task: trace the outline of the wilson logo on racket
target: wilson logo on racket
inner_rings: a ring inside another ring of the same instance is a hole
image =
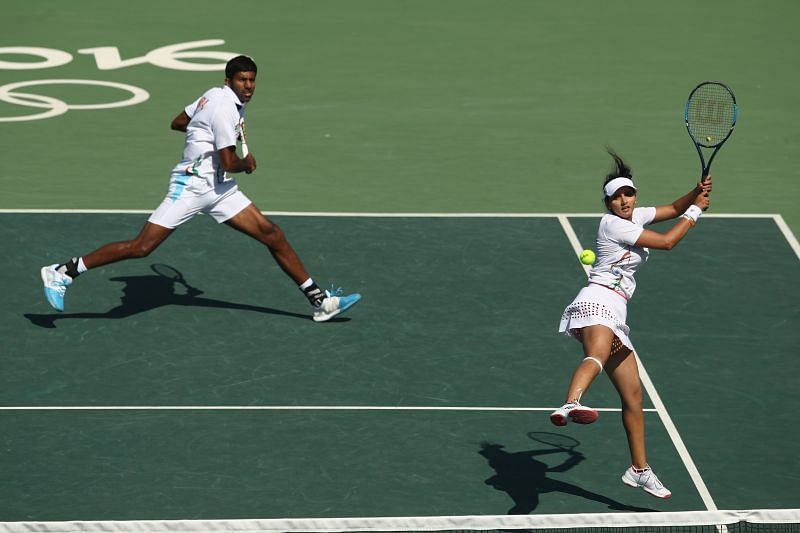
[[[697,150],[701,164],[701,180],[709,174],[712,161],[721,147],[730,136],[735,128],[737,117],[737,106],[735,97],[731,89],[726,85],[720,82],[707,81],[700,84],[691,91],[685,106],[685,120],[687,131]],[[701,148],[714,148],[707,164]]]

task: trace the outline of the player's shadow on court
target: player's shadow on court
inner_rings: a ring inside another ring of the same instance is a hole
[[[584,460],[584,455],[573,450],[567,451],[561,448],[543,445],[543,449],[535,449],[516,452],[505,451],[504,445],[484,442],[480,446],[479,454],[485,457],[496,474],[484,481],[487,485],[507,493],[514,503],[506,514],[529,514],[538,507],[541,493],[559,492],[573,495],[607,505],[609,509],[637,512],[650,512],[656,510],[627,505],[600,494],[592,492],[576,485],[547,477],[549,473],[568,471]],[[536,457],[557,454],[564,455],[561,464],[550,466]]]
[[[300,318],[310,320],[310,314],[301,314],[268,307],[238,303],[202,297],[203,291],[190,285],[176,269],[165,265],[150,265],[155,274],[139,276],[128,276],[111,278],[109,280],[124,283],[120,305],[105,312],[90,312],[35,314],[27,313],[23,315],[35,325],[46,328],[55,328],[56,320],[73,319],[121,319],[166,306],[206,307],[224,309],[231,309]],[[345,321],[349,319],[337,317],[331,321]]]

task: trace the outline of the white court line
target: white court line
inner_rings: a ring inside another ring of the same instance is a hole
[[[460,407],[448,406],[366,406],[298,405],[234,405],[226,406],[204,405],[187,406],[179,405],[162,405],[140,406],[125,405],[115,406],[0,406],[0,411],[207,411],[240,410],[269,411],[457,411],[468,412],[491,411],[521,412],[540,411],[549,412],[554,410],[558,407],[491,407],[469,406]],[[621,408],[598,408],[597,411],[620,412]],[[649,408],[645,412],[655,412],[658,410]]]
[[[532,213],[476,212],[344,212],[312,211],[262,211],[264,215],[307,217],[359,217],[382,218],[555,218],[563,213]],[[0,209],[0,213],[17,214],[150,214],[153,210],[109,209]],[[590,217],[598,217],[603,215],[599,213],[570,213],[566,216],[575,217],[585,216]],[[770,217],[774,215],[758,215],[762,217]]]
[[[718,511],[717,507],[681,437],[655,387],[640,359],[638,354],[634,353],[642,382],[661,420],[671,439],[708,511]],[[583,248],[566,216],[559,216],[559,221],[564,229],[576,255],[579,257]],[[588,275],[589,267],[583,266]]]
[[[558,220],[578,258],[579,258],[583,249],[577,236],[568,220],[567,215],[557,217]],[[583,267],[588,279],[591,267],[580,262],[578,263]]]
[[[360,212],[294,211],[262,211],[264,215],[307,217],[358,217],[381,218],[553,218],[563,215],[573,217],[601,217],[602,213],[526,213],[482,212]],[[0,213],[17,214],[150,214],[153,210],[99,209],[0,209]],[[770,217],[774,215],[756,215],[761,218]]]
[[[773,216],[776,224],[780,230],[799,259],[800,259],[800,243],[798,243],[798,240],[786,223],[781,215],[779,214]]]
[[[427,213],[421,212],[392,213],[386,212],[322,212],[308,211],[304,212],[288,211],[261,211],[266,216],[312,217],[352,217],[375,218],[556,218],[560,220],[564,217],[571,218],[599,218],[604,213],[520,213],[498,212],[431,212]],[[800,260],[800,244],[780,214],[760,213],[710,213],[703,214],[703,218],[723,218],[748,219],[769,218],[774,220]],[[150,214],[153,210],[107,209],[0,209],[0,214]]]
[[[495,212],[403,212],[396,213],[382,212],[331,212],[307,211],[303,212],[291,211],[261,211],[266,216],[312,217],[352,217],[375,218],[556,218],[560,220],[564,217],[571,218],[599,218],[604,213],[529,213]],[[710,213],[703,214],[703,218],[720,218],[751,219],[768,218],[773,219],[797,255],[800,260],[800,244],[780,214],[760,213]],[[109,209],[0,209],[0,214],[150,214],[153,210]]]
[[[316,217],[354,217],[377,218],[555,218],[563,216],[571,218],[586,217],[600,218],[604,213],[536,213],[514,212],[373,212],[325,212],[305,211],[301,212],[293,211],[262,211],[264,215],[279,216]],[[150,214],[154,210],[108,209],[0,209],[0,213],[13,214]],[[728,214],[713,213],[703,214],[703,218],[772,218],[779,217],[782,215],[769,213],[759,214],[746,214],[734,213]]]

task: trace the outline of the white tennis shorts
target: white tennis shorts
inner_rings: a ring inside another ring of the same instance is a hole
[[[173,229],[186,222],[199,213],[203,213],[209,215],[219,223],[225,222],[240,212],[253,202],[239,190],[235,181],[231,180],[215,185],[214,189],[199,193],[185,187],[176,194],[175,187],[171,186],[165,198],[147,220],[152,223],[167,228]]]
[[[626,325],[627,311],[627,301],[620,295],[608,288],[593,283],[582,289],[571,303],[567,306],[562,315],[558,331],[567,335],[575,336],[574,330],[593,325],[604,325],[611,329],[623,345],[635,352],[635,350],[629,336],[630,328]]]

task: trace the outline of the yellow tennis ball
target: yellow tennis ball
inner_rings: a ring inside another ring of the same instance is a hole
[[[707,142],[711,142],[712,138],[711,136],[707,136],[706,139]]]
[[[596,258],[595,254],[592,250],[586,249],[581,252],[580,257],[580,262],[586,265],[591,265],[595,262]]]

